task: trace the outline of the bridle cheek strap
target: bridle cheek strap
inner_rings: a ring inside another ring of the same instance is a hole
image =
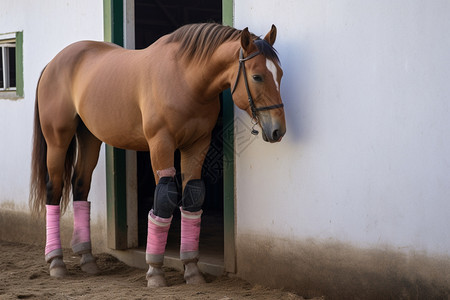
[[[240,77],[241,71],[242,69],[244,73],[244,75],[246,75],[245,66],[245,61],[250,60],[250,59],[255,57],[261,53],[258,51],[251,54],[245,58],[243,56],[243,50],[241,47],[239,57],[239,67],[236,79],[234,85],[233,90],[232,88],[231,94],[233,94],[236,88]],[[248,87],[248,82],[246,76],[245,77],[246,86]],[[248,88],[247,91],[249,92]]]
[[[255,52],[244,58],[243,55],[243,50],[241,47],[239,58],[239,67],[238,72],[234,86],[231,92],[232,95],[236,89],[240,77],[241,69],[244,77],[244,81],[248,97],[249,105],[251,109],[253,119],[252,122],[255,126],[258,122],[258,118],[257,111],[265,111],[284,107],[284,103],[268,106],[260,107],[256,107],[250,91],[247,76],[245,65],[245,61],[249,60],[255,57],[261,53],[259,51]],[[257,130],[252,129],[252,134],[258,134]]]

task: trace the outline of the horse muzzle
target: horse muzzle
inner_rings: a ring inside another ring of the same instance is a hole
[[[278,122],[266,123],[261,122],[260,124],[262,131],[262,136],[264,141],[272,143],[279,142],[281,141],[283,136],[284,136],[286,131],[286,127]]]

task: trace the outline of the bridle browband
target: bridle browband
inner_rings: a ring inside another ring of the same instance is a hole
[[[261,107],[256,107],[250,91],[247,76],[245,65],[245,61],[249,60],[262,53],[259,51],[255,52],[244,58],[243,50],[241,47],[239,57],[239,68],[234,86],[231,92],[232,96],[236,88],[240,77],[241,69],[244,77],[244,81],[248,97],[249,106],[250,106],[252,114],[252,123],[253,125],[251,133],[254,135],[258,135],[258,131],[254,129],[255,125],[259,123],[257,112],[280,108],[284,107],[283,103],[279,104]]]

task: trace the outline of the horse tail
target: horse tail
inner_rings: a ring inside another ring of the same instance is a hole
[[[30,208],[33,213],[43,213],[46,200],[46,186],[47,174],[48,174],[46,161],[47,155],[47,144],[43,135],[40,120],[38,105],[38,89],[40,80],[45,69],[45,67],[40,76],[36,89],[34,119],[34,126],[33,131],[31,172],[29,204]]]
[[[47,191],[48,172],[47,165],[47,144],[42,131],[39,112],[38,90],[40,81],[45,68],[44,68],[40,75],[36,89],[35,103],[34,122],[33,133],[32,152],[31,173],[30,186],[29,205],[33,214],[40,214],[45,212],[46,197]],[[74,164],[77,144],[75,136],[74,136],[70,144],[66,155],[64,175],[63,176],[63,189],[61,205],[62,212],[64,212],[66,209],[70,200],[71,180]]]

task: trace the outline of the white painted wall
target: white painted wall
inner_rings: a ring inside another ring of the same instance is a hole
[[[450,73],[450,2],[444,0],[378,1],[235,0],[235,27],[242,28],[248,26],[254,34],[265,35],[273,22],[278,28],[278,37],[275,46],[279,53],[284,73],[281,87],[287,119],[287,134],[280,144],[267,144],[259,137],[246,150],[236,154],[237,238],[244,234],[272,235],[293,240],[339,241],[361,247],[388,247],[395,250],[450,255],[450,240],[448,232],[450,225]],[[250,118],[241,111],[236,111],[236,117],[250,125]],[[238,123],[237,133],[243,130],[248,130]]]
[[[77,0],[54,1],[46,0],[35,1],[15,0],[0,0],[0,33],[23,31],[23,38],[24,88],[25,98],[15,101],[0,99],[0,206],[22,211],[28,211],[28,201],[31,155],[31,145],[33,122],[36,84],[43,68],[56,54],[66,46],[75,41],[88,39],[95,40],[103,40],[103,1]],[[105,219],[106,213],[106,187],[104,159],[104,150],[102,150],[98,166],[94,173],[90,198],[93,204],[92,220]]]

